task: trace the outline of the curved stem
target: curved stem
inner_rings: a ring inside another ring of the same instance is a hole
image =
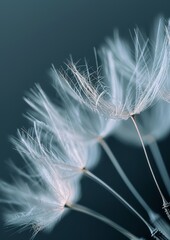
[[[104,150],[108,156],[112,163],[116,169],[118,173],[128,188],[134,196],[146,211],[150,218],[153,214],[153,212],[152,210],[144,200],[142,197],[133,185],[121,167],[116,158],[111,150],[108,145],[103,138],[100,138],[99,141]]]
[[[126,237],[131,240],[139,240],[139,238],[135,236],[131,233],[113,221],[97,212],[94,211],[88,208],[81,205],[69,203],[68,202],[65,206],[71,209],[72,210],[73,210],[86,214],[95,218],[105,223],[118,231]]]
[[[131,119],[135,127],[141,143],[146,159],[151,173],[154,181],[156,185],[162,199],[163,203],[163,205],[167,203],[167,202],[162,192],[155,176],[150,162],[145,146],[140,132],[136,122],[133,115],[132,117],[131,115]]]
[[[103,187],[108,191],[121,202],[128,208],[143,221],[143,223],[147,226],[150,231],[151,235],[153,231],[153,227],[138,213],[126,200],[122,197],[113,189],[109,186],[103,181],[92,173],[86,169],[84,169],[83,172],[84,174],[97,183]]]
[[[155,139],[153,137],[153,141],[148,145],[153,156],[156,164],[161,176],[164,183],[164,185],[165,185],[169,195],[170,195],[170,178],[169,176],[165,165],[160,151],[157,143]]]

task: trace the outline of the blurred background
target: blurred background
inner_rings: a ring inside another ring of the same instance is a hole
[[[40,83],[44,89],[48,89],[51,82],[48,71],[52,63],[59,69],[69,57],[70,53],[76,61],[86,57],[90,64],[94,64],[94,56],[93,47],[99,48],[104,42],[106,37],[112,36],[114,29],[119,29],[121,36],[126,39],[130,39],[130,34],[136,26],[148,34],[152,28],[154,20],[157,16],[161,15],[166,18],[170,17],[170,0],[47,0],[0,0],[0,178],[8,178],[9,174],[9,169],[6,163],[9,158],[17,160],[19,157],[13,149],[8,139],[10,135],[16,135],[16,128],[29,127],[22,114],[27,112],[28,106],[23,102],[23,97],[35,83]],[[113,138],[109,138],[108,142],[112,147],[122,166],[134,184],[151,207],[157,212],[161,212],[161,201],[149,172],[141,149],[126,145]],[[139,220],[109,194],[95,184],[86,179],[82,179],[82,196],[81,203],[98,211],[104,214],[131,231],[138,236],[144,236],[149,240],[149,233],[147,229],[140,220]],[[50,234],[39,233],[36,238],[38,240],[72,239],[76,240],[95,239],[101,240],[106,239],[125,239],[124,237],[109,227],[87,216],[72,212],[63,219]],[[112,186],[145,216],[145,213],[128,191],[111,165],[104,153],[102,155],[101,160],[94,172]],[[30,239],[32,233],[28,231],[20,233],[15,229],[10,230],[2,225],[2,214],[0,213],[1,222],[0,227],[0,240],[22,240]],[[165,161],[168,168],[170,168],[170,153],[169,148],[170,138],[168,137],[159,143],[160,148]],[[167,195],[166,189],[162,185],[165,195]]]

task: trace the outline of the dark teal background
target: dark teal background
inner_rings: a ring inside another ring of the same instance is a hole
[[[22,115],[28,108],[22,98],[29,89],[34,86],[35,81],[39,83],[46,89],[50,83],[48,72],[52,62],[58,69],[71,53],[75,60],[83,59],[85,56],[89,62],[94,63],[93,47],[98,48],[104,41],[106,36],[112,36],[113,29],[118,28],[122,36],[130,39],[129,34],[129,30],[133,31],[134,27],[138,26],[147,33],[152,27],[154,19],[160,14],[167,18],[170,17],[170,0],[0,0],[0,178],[8,178],[10,173],[8,168],[4,163],[10,158],[14,159],[19,158],[12,148],[8,140],[9,135],[17,133],[15,129],[28,126],[27,122]],[[161,212],[161,201],[151,178],[141,149],[126,146],[110,138],[108,143],[113,147],[115,154],[135,185],[148,202],[157,212]],[[124,239],[119,233],[99,222],[89,217],[76,213],[72,213],[63,219],[49,235],[41,233],[35,239],[67,240],[65,239],[83,240]],[[148,236],[148,232],[144,225],[134,216],[107,193],[99,187],[87,180],[82,180],[83,196],[80,202],[103,213],[130,230],[139,236]],[[116,189],[140,211],[146,216],[140,207],[133,199],[104,154],[103,153],[102,159],[95,172]],[[30,232],[16,233],[16,229],[10,231],[0,223],[0,240],[27,240],[31,236]],[[169,137],[159,144],[168,168],[170,166],[170,153],[169,151],[170,141]]]

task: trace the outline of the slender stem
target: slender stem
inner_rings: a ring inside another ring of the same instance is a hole
[[[136,122],[133,115],[132,117],[131,115],[131,119],[135,127],[141,143],[146,159],[151,173],[154,181],[156,185],[162,199],[163,203],[163,204],[167,203],[167,202],[160,188],[155,176],[151,165],[150,162],[145,146],[140,132]]]
[[[148,230],[149,228],[151,235],[153,231],[153,227],[138,213],[126,200],[122,197],[113,189],[109,186],[103,181],[92,173],[86,169],[84,169],[83,172],[84,174],[97,183],[103,187],[108,191],[121,202],[135,214],[139,217],[148,228]]]
[[[153,156],[158,169],[159,169],[160,174],[164,183],[169,194],[170,196],[170,178],[169,176],[165,165],[160,151],[157,143],[155,139],[153,137],[153,141],[148,145],[151,151]]]
[[[157,240],[168,240],[168,238],[163,234],[162,233],[162,232],[157,229],[155,229],[152,234],[151,237],[152,237]]]
[[[103,138],[100,138],[99,141],[104,150],[108,156],[112,163],[116,169],[118,173],[128,188],[134,196],[143,207],[146,211],[148,213],[149,217],[153,216],[153,212],[146,202],[144,200],[142,197],[130,181],[129,179],[121,167],[113,153],[106,142]]]
[[[66,206],[67,207],[71,209],[72,210],[73,210],[86,214],[95,218],[105,223],[118,231],[126,237],[131,240],[139,240],[139,238],[135,236],[131,233],[113,221],[97,212],[94,211],[88,208],[81,205],[69,203],[67,203]]]

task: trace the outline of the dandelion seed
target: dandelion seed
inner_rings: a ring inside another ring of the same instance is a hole
[[[54,67],[51,72],[54,82],[56,94],[56,98],[60,96],[60,101],[53,103],[47,96],[38,84],[35,89],[30,92],[25,100],[30,106],[31,106],[32,110],[28,112],[27,117],[32,121],[38,120],[44,122],[48,126],[49,130],[57,136],[59,134],[64,136],[66,133],[67,137],[69,135],[71,141],[80,141],[85,144],[89,144],[96,143],[99,137],[105,138],[110,135],[119,124],[120,122],[109,119],[100,116],[100,114],[94,112],[85,106],[83,106],[73,99],[71,95],[68,95],[67,91],[65,90],[61,80]]]
[[[142,135],[145,145],[148,145],[153,155],[156,164],[158,168],[161,175],[163,181],[169,194],[170,194],[170,179],[166,168],[159,149],[157,142],[158,141],[166,137],[168,134],[170,130],[170,123],[169,119],[170,115],[170,109],[169,104],[162,101],[159,101],[158,103],[138,116],[136,119],[137,124]],[[140,142],[132,125],[131,122],[127,121],[121,121],[119,128],[115,129],[114,134],[114,136],[118,137],[120,140],[124,141],[129,144],[131,144],[139,146]],[[166,112],[166,116],[165,118],[165,114]]]
[[[147,153],[143,140],[143,139],[140,132],[137,124],[134,118],[135,117],[131,117],[133,123],[135,127],[141,143],[144,153],[145,156],[147,161],[148,165],[149,168],[154,181],[157,188],[161,197],[163,203],[162,205],[168,218],[170,219],[169,212],[168,207],[169,209],[169,204],[164,195],[162,191],[156,178],[150,162],[150,160]]]
[[[71,61],[68,65],[68,71],[70,71],[71,77],[66,73],[62,75],[62,79],[65,90],[77,100],[86,105],[93,110],[98,112],[108,118],[113,118],[127,119],[131,116],[138,114],[152,105],[160,95],[160,91],[167,78],[169,66],[169,42],[166,34],[162,35],[158,35],[160,31],[163,31],[162,28],[166,29],[163,24],[161,19],[157,27],[157,35],[153,49],[149,49],[149,41],[144,39],[141,33],[137,29],[135,32],[135,50],[135,60],[130,54],[129,48],[120,39],[118,35],[115,38],[115,40],[108,40],[108,44],[101,49],[101,58],[103,62],[105,75],[104,83],[101,83],[101,77],[99,76],[95,83],[91,80],[94,77],[85,72],[80,72],[78,67]],[[161,50],[157,48],[162,44]]]
[[[57,169],[52,165],[45,163],[42,165],[38,162],[34,160],[34,166],[32,161],[31,163],[32,167],[27,168],[26,172],[20,169],[15,166],[15,177],[17,173],[19,175],[17,180],[15,180],[15,184],[5,182],[1,181],[0,191],[4,194],[0,201],[4,203],[9,207],[4,212],[4,220],[7,226],[19,226],[23,230],[30,227],[33,231],[33,238],[40,230],[51,231],[55,225],[67,211],[65,205],[68,201],[75,200],[79,198],[79,188],[60,180]]]
[[[88,155],[82,154],[83,148],[80,148],[80,143],[79,145],[69,141],[66,137],[66,135],[64,140],[59,135],[58,138],[61,142],[58,141],[61,146],[56,150],[56,146],[55,141],[50,141],[50,148],[45,147],[45,143],[48,143],[47,139],[48,139],[46,135],[44,136],[45,131],[42,129],[46,125],[40,125],[42,130],[38,130],[37,126],[37,122],[32,130],[32,136],[30,139],[30,134],[28,134],[27,138],[20,134],[20,141],[13,141],[17,149],[22,156],[25,155],[32,161],[30,158],[34,157],[34,159],[42,165],[44,161],[48,163],[52,162],[57,168],[62,179],[69,179],[76,176],[84,175],[90,178],[94,181],[99,184],[111,193],[115,197],[134,213],[137,217],[143,221],[143,222],[148,228],[151,234],[154,229],[134,208],[123,198],[119,194],[100,179],[89,171],[87,167],[88,167],[88,160],[84,157]],[[37,134],[38,131],[41,134]],[[54,142],[54,147],[53,145]]]
[[[46,141],[49,138],[48,133],[45,137],[42,132],[42,125],[38,126],[35,124],[33,129],[27,134],[27,138],[19,133],[20,140],[13,139],[13,142],[19,152],[24,158],[27,164],[27,170],[19,169],[16,165],[12,164],[15,172],[15,176],[18,175],[18,180],[15,181],[15,185],[1,181],[1,185],[0,189],[4,196],[0,201],[8,206],[8,207],[4,215],[5,221],[8,226],[19,226],[23,230],[30,227],[33,231],[32,240],[40,230],[51,231],[55,225],[68,210],[68,209],[80,212],[91,216],[107,224],[118,231],[129,239],[132,240],[138,240],[140,239],[119,225],[102,215],[92,210],[80,205],[76,205],[74,202],[78,200],[80,196],[80,190],[77,179],[74,182],[69,179],[63,179],[58,167],[52,157],[53,156],[42,142]],[[41,135],[42,139],[39,139]],[[9,206],[12,206],[10,210]]]

